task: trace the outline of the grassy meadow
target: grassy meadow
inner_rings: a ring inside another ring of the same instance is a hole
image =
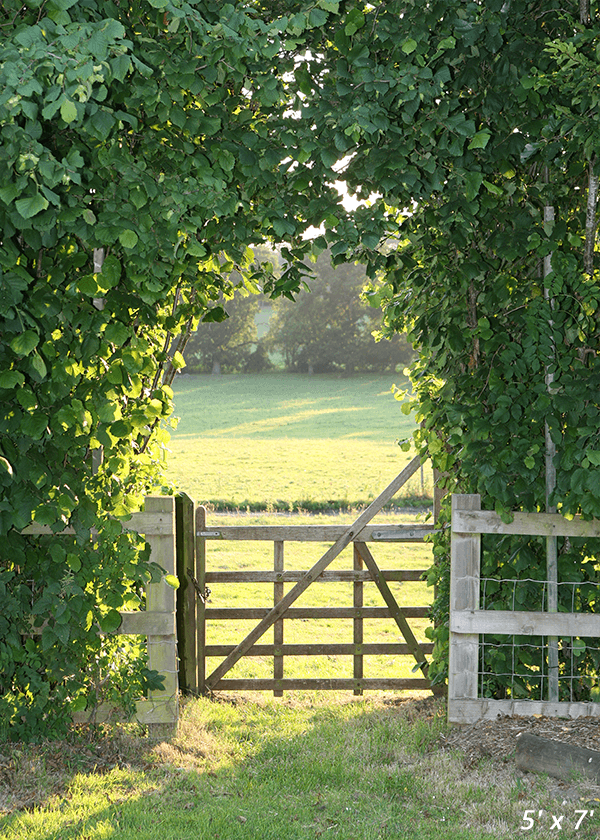
[[[343,378],[332,375],[270,374],[184,377],[175,381],[175,416],[181,418],[169,444],[168,477],[179,490],[183,490],[200,503],[209,503],[218,509],[302,510],[353,508],[369,503],[400,472],[413,455],[403,452],[396,442],[411,436],[415,420],[404,415],[392,393],[392,384],[406,388],[406,378],[400,374]],[[404,505],[422,501],[432,493],[431,474],[427,464],[422,475],[416,474],[397,497]]]

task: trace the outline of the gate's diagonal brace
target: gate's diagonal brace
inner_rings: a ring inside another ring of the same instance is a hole
[[[355,546],[358,553],[368,569],[394,619],[406,641],[408,648],[419,665],[424,677],[428,679],[428,663],[426,657],[407,622],[403,612],[397,602],[367,545],[356,541]]]
[[[358,553],[367,567],[373,579],[381,593],[393,617],[406,641],[408,648],[418,664],[425,678],[428,679],[428,663],[425,655],[408,624],[402,609],[398,605],[390,588],[367,545],[356,541],[355,546]],[[440,685],[431,686],[432,692],[436,695],[444,694],[444,687]]]
[[[220,680],[252,646],[299,597],[308,587],[373,518],[420,467],[420,457],[416,456],[405,468],[369,506],[337,541],[287,594],[277,604],[235,648],[207,678],[205,684],[207,689],[213,689]]]

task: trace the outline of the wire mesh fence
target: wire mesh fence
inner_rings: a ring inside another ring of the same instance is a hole
[[[483,698],[545,700],[548,696],[548,636],[480,635],[479,669],[478,674],[479,696]],[[575,637],[559,637],[559,700],[564,701],[599,701],[600,639]],[[489,577],[481,579],[481,610],[499,609],[515,611],[548,611],[548,581],[533,578],[505,579]],[[559,597],[559,611],[568,613],[583,612],[596,612],[596,604],[600,604],[600,582],[588,581],[564,581],[558,583]]]

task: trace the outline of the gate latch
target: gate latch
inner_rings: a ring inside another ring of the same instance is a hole
[[[211,590],[206,585],[203,590],[197,579],[189,572],[188,572],[195,589],[197,596],[203,604],[206,604],[211,594]]]

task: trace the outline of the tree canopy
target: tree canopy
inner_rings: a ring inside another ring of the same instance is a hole
[[[332,268],[329,250],[321,254],[311,268],[314,273],[307,281],[308,289],[300,291],[293,302],[281,296],[274,304],[268,332],[265,338],[266,347],[281,352],[288,370],[313,373],[332,372],[353,373],[402,369],[411,361],[412,352],[404,337],[397,335],[377,341],[375,335],[381,327],[381,312],[379,307],[371,307],[361,298],[367,282],[364,266],[357,264],[344,264]]]
[[[212,373],[216,374],[244,370],[250,362],[250,357],[256,353],[258,339],[256,319],[260,306],[257,296],[238,293],[228,300],[222,299],[224,317],[222,321],[203,322],[199,324],[197,330],[192,333],[185,349],[186,369],[191,372]]]
[[[277,284],[266,274],[273,292],[296,290],[303,268],[294,258],[295,239],[311,224],[318,226],[340,199],[334,188],[298,186],[285,161],[304,155],[284,115],[289,102],[284,77],[294,70],[293,52],[284,46],[289,22],[276,13],[262,13],[258,5],[146,0],[125,3],[67,0],[16,2],[5,0],[0,28],[0,288],[1,292],[0,527],[0,589],[7,604],[0,619],[0,715],[19,732],[60,731],[72,709],[84,707],[91,688],[97,700],[107,680],[89,665],[100,660],[105,643],[94,629],[114,630],[118,609],[139,595],[139,587],[152,571],[136,543],[119,535],[114,519],[139,506],[142,495],[156,485],[161,443],[160,422],[172,412],[170,383],[187,336],[199,318],[218,317],[218,295],[231,289],[230,274],[235,267],[251,290],[263,276],[247,246],[270,237],[287,241],[288,269]],[[77,536],[46,542],[19,533],[31,520],[57,532],[70,523]],[[39,618],[40,635],[29,638],[31,609]]]

